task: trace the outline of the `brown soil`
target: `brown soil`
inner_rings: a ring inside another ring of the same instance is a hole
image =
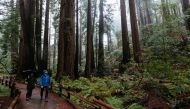
[[[163,99],[162,98],[157,96],[157,95],[152,92],[148,92],[148,100],[146,104],[145,103],[146,109],[171,109],[171,108],[167,102]]]
[[[11,103],[13,99],[14,98],[6,97],[0,97],[0,109],[7,109],[8,107]]]
[[[166,101],[160,97],[158,97],[155,93],[151,92],[147,92],[147,96],[143,99],[138,101],[135,101],[125,102],[125,107],[127,107],[132,104],[134,103],[138,103],[144,106],[145,106],[146,109],[172,109]]]

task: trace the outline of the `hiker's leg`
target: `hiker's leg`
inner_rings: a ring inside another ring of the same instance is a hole
[[[26,100],[30,99],[29,98],[29,90],[30,92],[28,85],[27,87]]]
[[[45,87],[46,91],[45,97],[47,100],[48,96],[49,87],[47,87],[49,86]]]
[[[33,88],[30,88],[29,94],[29,98],[31,98],[32,94],[32,92]]]
[[[41,100],[43,98],[43,94],[44,88],[41,88],[41,94],[40,92]]]

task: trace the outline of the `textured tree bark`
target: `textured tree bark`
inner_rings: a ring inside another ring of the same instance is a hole
[[[65,6],[64,3],[65,3],[64,0],[61,0],[60,15],[59,31],[58,46],[58,61],[57,70],[56,79],[59,83],[61,79],[64,72],[64,61],[65,63],[64,58],[65,60],[64,55],[64,47],[65,43],[64,45],[65,41],[64,43],[65,38],[64,35],[65,37],[64,32],[64,28],[65,30],[64,25],[65,12],[64,7]]]
[[[20,37],[21,39],[19,40],[23,41],[23,47],[19,47],[21,48],[19,52],[20,52],[21,56],[19,60],[21,64],[20,64],[19,68],[18,73],[20,73],[24,70],[33,69],[35,69],[34,54],[34,39],[35,35],[34,30],[34,22],[35,6],[35,0],[31,0],[23,1],[25,0],[20,0],[20,11],[21,19],[21,23],[23,34],[23,40],[22,37]],[[25,75],[21,75],[22,77]]]
[[[143,1],[145,2],[145,6],[146,14],[146,20],[147,24],[151,24],[152,22],[152,21],[149,8],[148,1],[148,0]],[[149,2],[151,2],[150,0]]]
[[[48,53],[49,55],[48,50],[48,45],[49,39],[48,41],[49,31],[49,0],[47,0],[46,3],[46,7],[45,18],[45,22],[44,35],[43,50],[43,69],[47,69],[48,63]]]
[[[41,28],[42,22],[41,24],[42,20],[41,21],[42,17],[42,14],[41,16],[42,12],[42,8],[43,4],[42,0],[38,1],[40,0],[36,0],[36,24],[35,33],[36,39],[35,37],[36,41],[35,40],[36,44],[36,63],[38,67],[38,70],[41,69],[41,48],[42,50],[41,43],[41,30],[42,32]]]
[[[186,15],[190,15],[189,13],[190,13],[190,12],[188,12],[186,11],[190,11],[190,7],[189,0],[181,0],[182,8],[184,14]],[[190,30],[190,18],[188,18],[185,20],[186,26],[186,28],[189,32]],[[187,46],[188,41],[187,37],[183,36],[182,39],[183,37],[183,43],[182,44],[183,46]]]
[[[56,62],[56,56],[57,52],[56,54],[57,46],[57,33],[56,35],[57,31],[57,27],[54,27],[55,31],[54,36],[54,44],[53,48],[54,46],[53,51],[53,71],[55,71],[55,66],[57,65]]]
[[[103,0],[100,0],[100,4],[99,8],[100,12],[99,19],[99,43],[98,58],[98,73],[97,71],[98,75],[102,76],[104,71],[104,45],[103,41],[104,37],[103,38],[104,32],[104,22],[103,18],[104,20],[103,11],[104,11],[103,6]]]
[[[140,26],[144,26],[145,24],[144,15],[142,11],[143,10],[141,6],[142,1],[140,0],[136,0],[137,7],[138,13],[139,14],[137,14],[139,18],[138,17],[139,25]]]
[[[130,17],[131,21],[132,38],[133,46],[134,58],[135,62],[139,63],[142,62],[142,57],[139,38],[139,33],[137,23],[136,11],[135,4],[134,0],[129,0]]]
[[[94,57],[93,52],[93,39],[92,28],[92,24],[91,9],[91,0],[88,0],[88,5],[87,20],[87,45],[86,50],[87,48],[86,57],[86,62],[85,71],[85,75],[86,77],[90,77],[90,76],[93,72],[93,55]]]
[[[75,54],[75,58],[74,71],[74,78],[72,79],[78,79],[79,77],[78,70],[79,56],[79,16],[78,11],[79,11],[78,7],[79,9],[78,4],[78,0],[76,0],[76,49],[74,50],[76,50]]]
[[[65,26],[64,30],[65,40],[64,39],[65,43],[64,41],[65,47],[64,45],[65,49],[65,74],[68,75],[72,76],[74,79],[74,70],[75,54],[75,23],[74,25],[75,19],[75,4],[74,0],[65,0],[65,21],[64,28]]]
[[[182,8],[184,14],[187,15],[188,12],[187,11],[188,11],[188,9],[190,9],[189,0],[181,0]],[[186,20],[186,28],[190,31],[190,18],[189,18]],[[190,11],[190,10],[189,10]],[[190,13],[190,12],[189,13]]]
[[[131,57],[130,52],[129,40],[128,35],[127,19],[126,15],[126,11],[125,0],[120,0],[121,15],[121,21],[122,35],[122,46],[123,50],[122,48],[123,52],[123,55],[122,64],[125,64],[129,62]]]
[[[79,65],[82,66],[82,19],[80,17],[80,33],[79,46]],[[80,12],[81,14],[81,9]]]

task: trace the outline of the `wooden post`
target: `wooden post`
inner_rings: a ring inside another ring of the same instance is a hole
[[[51,86],[50,89],[53,93],[53,82],[51,82]]]
[[[8,80],[6,78],[5,82],[5,86],[8,86]]]
[[[61,98],[62,94],[62,86],[60,82],[59,84],[59,95]]]
[[[16,95],[15,92],[16,84],[14,82],[11,87],[11,92],[10,97],[14,97]]]
[[[1,84],[4,85],[4,79],[3,77]]]

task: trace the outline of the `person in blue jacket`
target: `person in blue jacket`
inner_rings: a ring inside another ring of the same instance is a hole
[[[51,82],[50,77],[48,74],[48,71],[47,70],[43,70],[43,74],[40,78],[40,83],[41,91],[40,96],[41,94],[41,99],[42,101],[43,97],[44,88],[46,93],[45,94],[45,101],[48,102],[48,91],[50,87]]]

